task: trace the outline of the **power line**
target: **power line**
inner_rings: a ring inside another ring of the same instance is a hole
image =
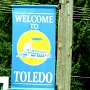
[[[90,77],[80,76],[71,76],[74,78],[82,78],[89,79]]]
[[[0,68],[0,70],[5,71],[11,71],[11,69]]]
[[[90,13],[90,12],[86,12],[75,10],[72,12],[77,13]]]
[[[76,10],[86,11],[84,10],[90,11],[90,7],[89,9],[85,8],[82,8],[80,9],[74,8]]]
[[[80,7],[74,6],[74,8],[81,9],[90,9],[90,8],[86,7]]]
[[[89,14],[87,13],[83,14],[85,13],[81,14],[83,13],[74,13],[72,14],[80,16],[85,15],[83,16],[88,15],[89,17]]]
[[[75,20],[84,20],[89,21],[90,19],[86,19],[78,18],[72,18]]]
[[[34,4],[39,5],[43,3],[40,3],[31,2],[23,1],[15,1],[11,2],[11,5],[10,2],[6,1],[0,1],[0,4],[3,4],[1,5],[6,4],[10,4],[7,6],[11,6],[13,4]],[[47,4],[42,4],[45,5]]]

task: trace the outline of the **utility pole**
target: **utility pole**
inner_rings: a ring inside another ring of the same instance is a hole
[[[71,69],[72,53],[72,38],[73,22],[73,0],[59,0],[59,2],[61,5],[61,9],[59,9],[59,16],[58,21],[59,19],[58,24],[58,39],[57,54],[57,61],[56,76],[56,80],[57,90],[70,90],[71,78]]]

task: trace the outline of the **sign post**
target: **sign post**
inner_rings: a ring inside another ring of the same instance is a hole
[[[71,70],[72,54],[72,39],[73,23],[73,1],[75,0],[59,0],[59,3],[61,3],[61,9],[59,11],[58,26],[58,38],[57,53],[57,63],[56,74],[56,78],[57,90],[70,90],[71,86]]]
[[[17,5],[13,5],[12,8],[12,26],[13,24],[12,33],[12,63],[11,82],[11,89],[25,89],[44,90],[42,89],[49,90],[54,90],[55,80],[55,44],[56,30],[55,32],[56,26],[56,6],[54,5]]]

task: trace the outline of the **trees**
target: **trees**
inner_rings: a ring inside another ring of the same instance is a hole
[[[90,47],[90,41],[89,43],[90,37],[90,31],[89,27],[90,29],[89,21],[85,21],[81,20],[80,22],[74,22],[74,26],[73,37],[73,51],[72,58],[73,56],[72,60],[73,58],[72,69],[72,75],[77,76],[85,77],[89,77],[90,73],[90,65],[89,67],[90,61],[90,56],[89,58],[90,53],[90,49],[89,45]],[[73,81],[71,82],[77,86],[78,87],[76,88],[81,87],[81,90],[88,90],[86,89],[89,85],[88,86],[89,79],[85,78],[81,79],[83,78],[74,78],[72,79],[74,80],[76,79],[77,83],[75,83],[75,81]],[[74,90],[78,90],[76,89],[71,89]]]
[[[90,7],[89,9],[90,5],[89,7],[90,1],[88,0],[75,0],[74,4],[76,7],[80,7],[77,9],[78,13],[77,13],[80,19],[74,20],[73,26],[74,24],[73,31],[73,49],[72,58],[73,56],[72,61],[72,75],[75,76],[79,76],[81,77],[73,78],[72,79],[72,85],[71,89],[74,90],[88,90],[90,89],[89,85],[90,81],[88,77],[90,76],[90,65],[89,67],[90,61],[90,56],[89,58],[90,52],[90,46],[89,48],[90,44],[90,23],[88,18],[89,16],[89,11]]]
[[[11,28],[11,21],[10,23],[11,19],[11,14],[0,13],[0,24],[1,22],[0,27],[0,76],[5,75],[11,75],[9,74],[11,73],[6,70],[2,70],[6,68],[7,69],[11,68],[10,63],[11,65],[11,41],[12,43],[11,38],[12,36],[11,31],[12,33]]]

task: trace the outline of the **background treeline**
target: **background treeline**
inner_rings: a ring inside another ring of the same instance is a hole
[[[89,87],[90,81],[90,0],[74,0],[73,13],[73,37],[72,58],[72,71],[71,86],[71,90],[90,90],[90,85]],[[59,1],[57,0],[1,0],[0,3],[0,76],[10,76],[11,74],[11,65],[12,47],[12,20],[11,5],[14,4],[55,4],[57,5]],[[57,22],[58,20],[58,10],[57,12]]]

